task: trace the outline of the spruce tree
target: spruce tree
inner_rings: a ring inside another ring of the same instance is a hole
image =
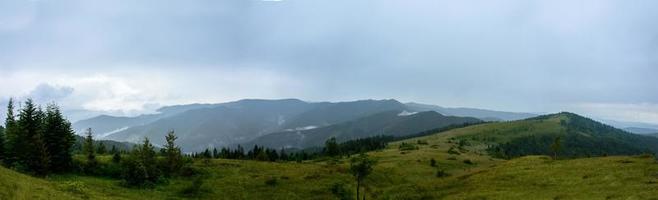
[[[115,155],[113,154],[119,153],[119,151],[114,144],[113,146],[112,144],[112,147],[110,151],[109,152],[109,153]]]
[[[17,156],[20,166],[18,167],[30,171],[35,172],[39,175],[45,175],[49,167],[49,153],[46,147],[43,134],[44,131],[43,126],[45,115],[34,103],[31,98],[25,102],[25,106],[21,109],[17,123],[19,128],[17,133],[16,142],[14,147],[17,151]]]
[[[106,154],[107,152],[106,146],[105,146],[104,142],[98,142],[97,154],[102,155]]]
[[[0,162],[3,162],[5,159],[5,140],[4,127],[0,125]]]
[[[157,163],[156,152],[153,146],[146,137],[143,144],[135,147],[128,158],[122,160],[122,170],[123,168],[122,176],[127,184],[131,186],[150,186],[158,182],[160,178],[160,171],[157,167]]]
[[[208,149],[210,148],[206,148],[202,155],[203,155],[204,158],[212,158],[212,154],[210,150]]]
[[[175,141],[177,137],[172,129],[165,137],[166,141],[165,147],[166,157],[166,163],[167,165],[165,171],[166,175],[170,176],[178,172],[182,166],[183,165],[182,161],[182,157],[180,147],[176,146]]]
[[[360,156],[352,158],[350,165],[350,171],[355,178],[357,183],[356,186],[356,199],[358,200],[359,199],[360,189],[361,186],[366,177],[372,172],[373,168],[376,163],[376,161],[371,159],[365,154],[362,153]],[[362,198],[365,199],[365,193]]]
[[[17,159],[17,152],[15,148],[17,133],[17,124],[15,119],[14,110],[14,105],[13,100],[14,99],[10,98],[7,108],[7,114],[5,122],[5,129],[4,133],[5,137],[4,152],[4,159],[3,161],[6,167],[12,167],[14,163]]]
[[[552,152],[553,152],[553,159],[556,160],[558,159],[558,154],[560,150],[561,146],[560,142],[561,138],[560,136],[557,136],[554,140],[550,147]]]
[[[339,146],[337,142],[335,137],[331,137],[333,138],[328,139],[325,143],[324,153],[328,156],[332,157],[341,155],[340,154],[340,151]]]
[[[121,154],[117,151],[113,153],[113,154],[112,162],[114,163],[118,163],[116,164],[120,163],[121,159]]]
[[[72,148],[75,142],[75,135],[70,122],[65,119],[58,106],[54,104],[49,104],[46,111],[45,122],[44,139],[47,149],[50,154],[52,167],[50,168],[55,172],[64,172],[70,170],[72,162]]]
[[[93,139],[92,132],[91,128],[88,128],[86,134],[85,140],[83,144],[83,151],[86,155],[86,160],[85,169],[86,173],[93,174],[98,164],[98,162],[96,158]]]

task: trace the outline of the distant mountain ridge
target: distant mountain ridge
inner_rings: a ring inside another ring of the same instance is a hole
[[[524,119],[537,116],[536,114],[528,113],[520,113],[499,111],[495,111],[482,109],[470,108],[450,108],[433,105],[423,104],[411,102],[405,104],[410,110],[417,111],[435,111],[444,115],[452,116],[469,117],[474,117],[486,121],[510,121]]]
[[[322,146],[327,139],[334,137],[340,142],[379,135],[396,136],[405,136],[423,131],[445,127],[451,125],[482,122],[478,118],[445,116],[433,111],[422,112],[411,114],[400,114],[404,111],[397,111],[393,110],[374,114],[353,120],[324,127],[305,130],[291,130],[265,135],[250,141],[246,146],[257,145],[261,145],[274,148],[305,148],[317,146]]]
[[[658,130],[656,129],[649,128],[631,127],[625,127],[627,128],[623,128],[623,130],[633,133],[640,134],[658,134]]]
[[[468,118],[468,120],[454,120],[455,123],[477,120],[464,115],[473,113],[475,118],[486,120],[496,119],[509,120],[534,116],[529,114],[504,112],[465,108],[449,108],[413,103],[403,104],[393,99],[383,100],[364,100],[345,102],[307,102],[296,99],[262,100],[258,99],[245,99],[231,102],[214,104],[195,104],[168,106],[158,109],[158,113],[133,117],[116,117],[104,115],[80,121],[73,124],[74,130],[80,134],[87,128],[92,128],[97,138],[111,140],[131,142],[137,142],[147,137],[157,144],[163,144],[165,134],[170,130],[174,130],[179,137],[179,143],[185,150],[194,151],[209,147],[217,147],[241,144],[250,144],[252,140],[262,141],[267,135],[275,133],[282,134],[293,130],[307,133],[318,132],[311,130],[336,125],[350,122],[366,117],[388,112],[402,115],[395,117],[417,120],[424,120],[418,116],[426,116],[433,119],[439,118],[438,113],[442,117],[454,116]],[[309,146],[305,143],[316,144],[323,139],[322,134],[313,134],[319,139],[305,140],[304,144],[282,142],[275,145],[292,146]],[[362,135],[371,135],[353,132],[344,131],[344,138],[355,138]],[[431,129],[446,125],[437,123],[441,125],[429,125],[423,124],[417,127]],[[416,128],[409,129],[391,134],[407,133]],[[381,120],[400,123],[394,120],[381,118]],[[286,137],[292,140],[299,141],[294,137]],[[411,120],[405,124],[413,124]],[[375,127],[367,130],[377,130]],[[414,117],[402,117],[408,115]]]

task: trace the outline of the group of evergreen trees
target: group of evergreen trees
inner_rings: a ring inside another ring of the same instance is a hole
[[[213,158],[232,159],[249,160],[268,161],[272,162],[279,161],[298,161],[307,160],[313,158],[317,156],[317,154],[310,154],[305,151],[291,152],[286,152],[286,150],[282,148],[281,150],[277,151],[276,149],[268,148],[256,145],[250,150],[246,151],[244,149],[241,145],[239,145],[234,149],[224,147],[219,150],[213,147],[213,150],[207,149],[205,151],[198,153],[194,153],[190,155],[193,158]]]
[[[88,129],[86,138],[83,144],[83,152],[85,156],[85,161],[82,165],[83,172],[90,175],[110,176],[111,177],[122,178],[127,186],[148,187],[163,181],[166,177],[170,177],[179,175],[185,163],[181,150],[175,143],[176,137],[174,131],[170,131],[165,138],[167,142],[161,152],[162,156],[158,155],[153,145],[148,138],[145,138],[142,144],[134,146],[132,150],[128,152],[123,156],[122,152],[112,148],[113,155],[111,163],[102,163],[97,160],[96,156],[99,150],[105,149],[100,147],[104,143],[98,143],[98,147],[95,147],[95,143],[92,136],[91,129]]]
[[[166,137],[167,145],[161,150],[165,154],[161,160],[147,137],[141,145],[137,145],[124,156],[114,145],[109,152],[113,154],[111,163],[97,161],[97,154],[104,154],[108,153],[106,146],[103,142],[94,141],[91,129],[87,129],[87,134],[82,143],[82,149],[78,152],[84,155],[84,159],[73,159],[73,147],[76,142],[76,137],[69,121],[65,119],[58,106],[50,103],[44,111],[30,99],[26,100],[15,115],[14,99],[10,99],[7,109],[7,116],[4,126],[0,126],[0,160],[4,166],[39,176],[45,176],[51,173],[76,172],[92,175],[119,177],[123,179],[127,185],[140,186],[154,184],[166,177],[178,175],[185,163],[179,147],[175,145],[176,136],[172,130]]]
[[[30,99],[26,100],[18,114],[14,114],[15,109],[13,99],[10,99],[7,109],[7,114],[4,129],[0,135],[0,158],[5,166],[30,173],[40,176],[44,176],[50,173],[59,173],[69,171],[72,166],[72,147],[75,142],[74,132],[71,127],[71,123],[64,118],[59,108],[54,104],[47,105],[45,112]]]

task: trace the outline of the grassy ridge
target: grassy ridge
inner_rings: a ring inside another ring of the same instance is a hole
[[[486,152],[487,145],[485,137],[495,137],[497,141],[511,141],[507,134],[528,134],[541,131],[561,131],[560,118],[532,122],[525,121],[482,124],[451,130],[436,134],[390,143],[386,149],[372,152],[368,154],[379,161],[372,174],[366,181],[366,191],[368,199],[654,199],[658,196],[658,165],[653,157],[623,156],[586,158],[553,161],[544,156],[528,156],[507,160],[492,158]],[[134,189],[122,187],[118,180],[74,175],[51,176],[45,180],[30,177],[4,168],[0,169],[0,199],[183,199],[188,198],[211,199],[337,199],[331,190],[334,185],[341,184],[349,192],[354,193],[354,182],[348,171],[348,158],[328,159],[299,163],[291,162],[283,163],[214,159],[207,163],[200,160],[194,164],[205,172],[205,179],[200,196],[191,197],[183,195],[181,191],[192,184],[193,178],[176,178],[153,189]],[[436,177],[437,171],[442,171],[448,176]],[[430,159],[436,160],[436,166],[430,166]],[[108,162],[109,157],[101,157],[101,162]],[[468,139],[467,144],[461,143],[461,139]],[[484,140],[471,140],[475,136]]]

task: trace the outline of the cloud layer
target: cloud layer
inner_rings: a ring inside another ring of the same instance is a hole
[[[658,83],[658,13],[654,11],[658,3],[654,1],[491,1],[461,2],[426,0],[400,1],[307,1],[297,0],[275,1],[239,0],[205,1],[107,1],[103,0],[91,2],[75,0],[43,1],[0,1],[0,98],[43,95],[44,101],[50,97],[72,110],[80,109],[129,114],[148,112],[159,105],[198,102],[214,102],[247,98],[280,98],[295,97],[310,100],[349,100],[367,98],[392,98],[451,106],[466,106],[515,111],[546,112],[573,110],[594,116],[658,123],[653,107],[658,101]]]

